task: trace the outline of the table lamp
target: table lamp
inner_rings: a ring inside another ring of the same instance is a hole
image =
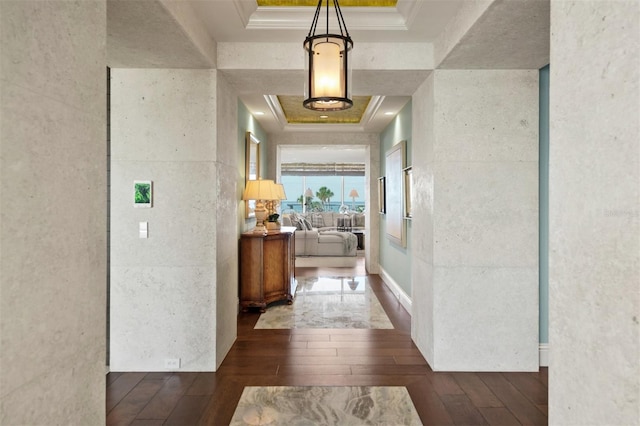
[[[349,198],[350,196],[352,199],[352,210],[356,211],[355,210],[355,198],[359,198],[359,195],[356,189],[352,189],[349,194]]]
[[[267,217],[268,212],[263,202],[278,199],[275,184],[273,180],[261,180],[248,180],[242,198],[244,200],[255,200],[256,202],[255,212],[256,220],[256,225],[253,232],[258,233],[265,233],[266,229],[264,222]]]

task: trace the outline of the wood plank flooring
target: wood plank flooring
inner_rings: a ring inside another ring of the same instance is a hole
[[[253,330],[259,314],[251,312],[238,316],[238,338],[217,373],[109,373],[107,377],[107,392],[106,409],[108,425],[224,425],[229,424],[244,386],[406,386],[423,423],[429,425],[547,425],[547,368],[534,373],[434,373],[410,339],[410,317],[376,274],[368,278],[371,286],[394,326],[394,330],[298,329],[286,330]],[[297,268],[296,276],[338,276],[365,275],[363,264],[354,268]]]

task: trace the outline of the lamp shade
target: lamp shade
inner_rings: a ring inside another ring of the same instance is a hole
[[[272,200],[279,199],[275,184],[273,180],[249,180],[247,184],[243,193],[242,200]]]
[[[279,183],[275,183],[275,186],[278,197],[277,199],[280,200],[285,200],[287,199],[283,184]]]
[[[309,188],[308,187],[304,194],[305,197],[313,197],[313,193],[311,189]]]
[[[348,196],[354,198],[359,198],[359,195],[356,189],[352,189],[349,194]]]

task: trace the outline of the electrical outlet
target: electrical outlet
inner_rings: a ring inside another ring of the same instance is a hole
[[[180,358],[176,358],[174,359],[165,359],[165,368],[168,369],[179,369],[180,367]]]

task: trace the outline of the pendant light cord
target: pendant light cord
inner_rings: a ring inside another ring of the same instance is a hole
[[[325,34],[329,35],[329,0],[319,0],[307,38],[309,38],[315,35],[319,18],[321,11],[323,1],[327,1],[326,8],[326,30]],[[338,25],[340,31],[340,35],[350,38],[348,30],[345,23],[344,24],[344,19],[338,0],[332,0],[336,13]]]

